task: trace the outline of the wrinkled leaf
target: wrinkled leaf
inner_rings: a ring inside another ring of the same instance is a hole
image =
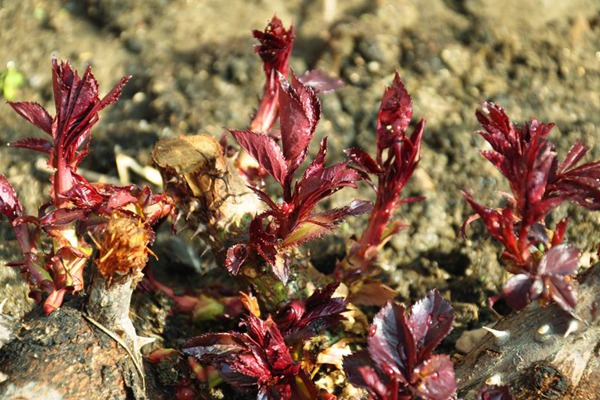
[[[425,298],[420,300],[411,307],[408,323],[414,336],[419,353],[419,359],[425,359],[429,358],[433,351],[450,332],[452,328],[454,320],[454,314],[451,306],[440,294],[437,290],[431,290]]]
[[[396,141],[403,137],[412,117],[412,101],[398,73],[396,72],[392,86],[386,89],[382,98],[377,124],[377,143],[378,151],[388,148]]]
[[[288,167],[290,171],[295,171],[303,161],[307,154],[308,150],[308,146],[312,138],[318,122],[320,118],[321,108],[320,103],[313,89],[304,85],[292,74],[290,83],[284,78],[280,78],[281,89],[279,93],[280,119],[280,123],[282,146],[284,156],[288,163]]]

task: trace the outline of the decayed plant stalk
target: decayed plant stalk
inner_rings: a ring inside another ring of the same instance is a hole
[[[150,251],[147,246],[153,241],[154,235],[152,231],[139,217],[118,212],[110,217],[103,232],[97,238],[93,237],[99,253],[96,259],[87,304],[87,311],[92,319],[111,331],[116,333],[125,341],[136,357],[140,356],[139,349],[149,341],[138,337],[129,316],[130,302],[133,291],[143,275],[141,271],[146,265]]]
[[[166,192],[174,199],[179,215],[194,232],[209,244],[218,262],[222,265],[225,259],[227,247],[244,233],[250,218],[265,208],[254,193],[249,189],[232,162],[225,157],[224,150],[220,143],[212,136],[205,134],[165,140],[158,142],[152,154],[154,162],[161,172]]]
[[[233,162],[224,155],[224,149],[214,137],[206,134],[159,141],[155,147],[152,156],[163,177],[165,191],[174,199],[180,218],[201,238],[209,245],[219,265],[224,265],[228,246],[246,240],[249,220],[264,210],[264,204],[248,186]],[[276,304],[286,298],[287,291],[274,276],[263,273],[261,265],[248,265],[240,272],[262,295],[267,304]]]

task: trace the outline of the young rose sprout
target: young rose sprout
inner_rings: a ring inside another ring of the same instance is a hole
[[[371,400],[407,400],[411,399],[444,400],[451,399],[456,390],[456,384],[453,365],[448,355],[434,355],[433,351],[451,331],[454,318],[452,306],[434,289],[424,298],[409,308],[407,316],[404,306],[393,302],[388,302],[373,319],[367,340],[367,348],[345,357],[343,365],[348,381],[354,385],[367,389]]]
[[[257,399],[274,400],[313,400],[322,395],[311,378],[308,361],[302,358],[304,345],[307,341],[326,330],[337,325],[342,318],[341,313],[346,311],[347,302],[341,298],[331,298],[338,284],[331,284],[321,290],[317,290],[305,300],[294,300],[284,307],[274,316],[268,315],[265,320],[260,318],[260,310],[248,300],[253,297],[246,296],[245,304],[249,312],[241,325],[246,328],[246,332],[212,333],[205,334],[192,339],[185,344],[184,353],[193,356],[202,363],[208,363],[213,366],[221,373],[224,380],[241,392],[258,391]]]
[[[259,189],[252,189],[269,209],[253,218],[249,228],[249,239],[247,244],[238,244],[230,247],[227,253],[226,266],[235,276],[246,262],[257,263],[257,256],[270,266],[274,274],[285,284],[288,280],[290,259],[286,253],[293,248],[333,230],[345,217],[366,212],[371,208],[370,203],[356,200],[344,207],[323,211],[316,211],[317,203],[345,187],[356,187],[355,182],[362,179],[361,174],[344,162],[326,166],[327,138],[322,141],[317,156],[308,166],[301,177],[296,178],[296,173],[307,157],[309,144],[313,136],[320,117],[321,107],[315,91],[301,82],[292,74],[291,82],[280,76],[279,105],[280,113],[281,147],[274,139],[261,133],[251,131],[229,130],[235,139],[282,188],[282,203],[275,203],[268,194]]]
[[[77,167],[88,153],[91,128],[99,120],[98,112],[118,100],[123,86],[130,77],[125,77],[101,100],[98,95],[98,86],[89,67],[81,78],[68,63],[58,63],[55,58],[52,62],[53,85],[56,113],[54,119],[40,104],[29,102],[7,102],[17,113],[51,137],[52,141],[40,138],[29,138],[11,143],[11,147],[21,147],[49,154],[48,164],[53,170],[50,207],[43,206],[39,218],[27,217],[13,221],[13,226],[22,225],[15,231],[20,242],[29,241],[29,248],[22,247],[24,258],[22,262],[11,264],[20,266],[23,274],[30,282],[31,296],[40,302],[42,293],[48,294],[43,308],[47,314],[59,307],[66,292],[75,292],[83,290],[83,271],[91,252],[91,248],[84,239],[75,233],[75,222],[87,216],[92,208],[90,202],[94,200],[95,191],[85,179],[76,173]],[[45,254],[41,250],[42,231],[52,239],[53,249]],[[31,231],[27,224],[33,225]]]
[[[495,166],[509,182],[511,193],[507,194],[508,203],[504,208],[496,209],[485,207],[476,202],[470,193],[464,193],[464,197],[482,220],[491,236],[505,245],[501,258],[509,272],[515,274],[506,283],[502,293],[490,299],[491,306],[500,298],[504,298],[511,307],[520,310],[536,299],[543,303],[552,301],[571,314],[576,304],[576,282],[574,278],[579,264],[580,251],[572,245],[563,242],[568,219],[560,221],[553,230],[545,224],[545,217],[565,200],[592,210],[600,210],[600,160],[577,166],[588,150],[579,140],[572,146],[563,162],[558,162],[555,146],[547,138],[554,125],[540,122],[534,119],[520,127],[512,123],[503,109],[492,103],[485,103],[483,109],[477,112],[477,117],[484,130],[477,132],[492,146],[492,150],[481,151],[483,155]],[[467,225],[476,218],[471,217],[463,225],[463,234]]]
[[[257,110],[249,126],[249,130],[267,135],[277,135],[273,130],[280,113],[280,100],[279,93],[281,89],[280,81],[281,77],[287,78],[289,73],[289,62],[295,37],[293,26],[286,30],[278,16],[274,16],[263,31],[253,30],[253,36],[261,43],[254,48],[262,60],[266,79],[263,95]],[[309,86],[317,93],[326,93],[343,86],[343,81],[330,77],[318,70],[313,70],[305,73],[298,78],[304,85]],[[259,181],[265,178],[267,173],[262,167],[258,161],[249,156],[248,152],[240,151],[236,162],[237,166],[249,183],[255,186],[261,186]]]
[[[154,242],[153,226],[170,214],[174,208],[168,196],[152,194],[149,188],[92,183],[76,172],[89,150],[92,126],[99,120],[99,111],[118,100],[123,86],[130,78],[125,76],[103,99],[98,96],[98,85],[89,66],[81,77],[73,70],[68,62],[58,62],[55,58],[52,62],[53,90],[57,116],[52,117],[40,104],[28,102],[8,102],[14,110],[49,136],[50,140],[42,138],[29,138],[11,143],[10,146],[39,151],[49,155],[48,164],[54,171],[51,178],[50,202],[41,206],[37,217],[25,215],[15,192],[4,176],[0,176],[0,211],[10,220],[23,255],[23,260],[9,264],[20,268],[30,287],[30,296],[39,302],[46,295],[43,308],[47,315],[62,305],[65,294],[84,290],[83,274],[92,256],[92,244],[96,245],[98,251],[88,297],[87,310],[91,318],[105,328],[120,333],[129,348],[137,351],[144,341],[137,337],[128,315],[131,294],[151,253],[148,247]]]
[[[420,160],[421,142],[425,124],[424,120],[420,121],[409,136],[407,130],[412,117],[412,109],[411,98],[397,72],[392,85],[385,90],[379,111],[376,133],[377,150],[375,160],[363,150],[354,148],[347,151],[349,157],[366,176],[373,175],[377,177],[377,181],[372,183],[377,197],[366,228],[358,240],[353,244],[346,259],[338,265],[338,274],[348,279],[359,276],[367,271],[376,258],[376,255],[393,234],[407,226],[398,220],[393,220],[393,213],[399,205],[420,200],[424,198],[402,198],[401,193],[411,177]]]

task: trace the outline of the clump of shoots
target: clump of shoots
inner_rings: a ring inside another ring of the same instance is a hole
[[[492,150],[482,150],[482,155],[490,161],[509,182],[511,193],[503,193],[509,202],[502,208],[489,208],[478,204],[470,193],[463,194],[478,216],[467,219],[463,228],[477,218],[481,218],[490,235],[505,246],[500,258],[507,270],[514,275],[508,279],[502,293],[490,299],[490,306],[502,297],[515,310],[521,309],[537,299],[543,304],[552,301],[571,314],[576,304],[576,282],[574,278],[579,264],[580,251],[571,244],[563,243],[568,219],[561,220],[553,229],[545,224],[545,217],[562,202],[568,201],[592,210],[600,209],[600,160],[577,166],[588,150],[579,140],[571,148],[563,162],[558,162],[555,146],[547,138],[554,125],[540,122],[534,119],[520,127],[512,123],[503,109],[492,103],[485,103],[483,109],[477,112],[477,117],[484,130],[477,132],[491,145]]]
[[[319,390],[311,378],[309,361],[303,358],[303,347],[306,342],[320,333],[337,325],[342,318],[341,313],[345,311],[347,302],[342,298],[332,297],[338,284],[331,284],[321,290],[317,290],[305,300],[295,300],[279,310],[274,316],[268,315],[264,320],[254,296],[244,295],[244,301],[248,314],[240,325],[245,327],[246,332],[212,333],[205,334],[192,339],[184,346],[184,353],[193,356],[201,363],[208,363],[217,369],[225,381],[241,392],[258,391],[257,398],[271,400],[311,400],[319,398]]]
[[[370,203],[362,201],[353,201],[347,206],[326,211],[315,211],[318,203],[344,187],[356,187],[355,182],[362,179],[361,174],[343,161],[326,167],[327,138],[322,141],[317,156],[308,166],[302,176],[296,177],[298,169],[306,159],[309,145],[320,117],[321,107],[315,91],[292,75],[291,83],[280,77],[279,105],[280,113],[281,147],[274,139],[261,133],[251,131],[229,130],[237,141],[282,188],[282,201],[278,204],[266,193],[259,189],[253,189],[266,206],[268,210],[254,217],[249,228],[249,239],[247,244],[238,244],[230,248],[227,253],[226,266],[235,276],[246,262],[256,265],[261,259],[270,266],[274,274],[285,284],[288,280],[290,259],[285,253],[310,240],[317,238],[330,231],[345,217],[369,211]]]
[[[367,389],[370,399],[383,400],[415,399],[442,400],[451,399],[456,389],[456,384],[452,360],[446,355],[434,355],[433,351],[451,331],[454,318],[452,306],[434,289],[426,297],[410,307],[407,314],[404,306],[393,302],[388,302],[374,318],[368,335],[366,348],[344,358],[343,366],[348,380],[352,384]]]
[[[98,96],[98,85],[89,66],[81,77],[73,70],[68,62],[58,62],[55,58],[52,62],[53,86],[56,116],[52,117],[40,104],[29,102],[9,102],[10,106],[19,114],[48,135],[51,139],[29,138],[11,143],[10,146],[38,151],[48,154],[48,164],[53,170],[49,202],[41,206],[37,217],[25,215],[15,191],[5,177],[0,175],[0,212],[10,220],[23,255],[23,260],[9,264],[19,268],[29,284],[31,297],[39,302],[46,296],[43,307],[46,315],[59,308],[66,294],[84,291],[83,273],[92,258],[93,243],[98,250],[93,271],[87,306],[89,317],[106,329],[121,332],[128,348],[137,350],[145,341],[137,337],[128,315],[131,294],[151,253],[148,247],[154,242],[153,226],[171,213],[173,207],[168,196],[152,194],[149,188],[92,183],[77,173],[77,168],[89,151],[92,127],[99,119],[99,111],[118,100],[123,86],[130,78],[125,76],[103,99]]]
[[[278,119],[280,110],[280,98],[279,93],[281,89],[280,78],[288,78],[289,72],[289,61],[293,47],[295,36],[293,24],[286,30],[278,16],[274,16],[263,31],[253,30],[253,36],[261,43],[254,48],[262,60],[266,80],[264,92],[257,110],[249,126],[250,131],[267,135],[275,138],[279,136],[274,129]],[[260,181],[266,177],[267,173],[260,163],[245,151],[241,151],[237,157],[236,164],[249,183],[256,186],[261,186]],[[342,86],[343,82],[338,79],[330,77],[318,70],[311,70],[297,78],[305,85],[309,86],[318,93],[324,93],[332,91]]]
[[[422,197],[402,198],[401,193],[412,176],[420,160],[420,152],[425,123],[422,119],[409,135],[407,130],[412,117],[412,106],[411,99],[397,72],[392,85],[386,89],[382,99],[377,122],[376,139],[377,146],[375,160],[364,150],[354,148],[347,151],[347,155],[361,174],[367,179],[376,193],[376,200],[365,229],[361,235],[351,246],[346,257],[336,266],[336,277],[348,283],[355,282],[355,302],[381,305],[396,295],[394,291],[377,281],[368,282],[368,278],[376,272],[371,268],[376,261],[377,256],[386,242],[395,234],[407,226],[401,221],[394,218],[394,212],[400,205],[421,200]],[[364,292],[361,300],[357,297],[358,292]],[[372,181],[369,176],[375,177]]]

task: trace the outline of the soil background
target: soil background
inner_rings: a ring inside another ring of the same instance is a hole
[[[484,141],[472,132],[478,129],[474,113],[485,99],[501,104],[513,120],[521,123],[531,118],[557,124],[550,136],[562,156],[579,137],[591,150],[586,160],[600,159],[600,2],[592,0],[386,0],[370,1],[150,0],[142,2],[111,0],[66,1],[0,0],[0,72],[11,62],[26,78],[13,100],[37,101],[53,113],[50,61],[53,55],[82,71],[90,63],[103,95],[125,74],[133,75],[119,102],[103,111],[92,140],[92,152],[81,168],[116,177],[115,148],[147,165],[153,145],[161,139],[204,132],[220,137],[226,127],[240,129],[247,127],[265,82],[261,62],[254,53],[251,29],[262,29],[275,13],[287,26],[293,22],[297,36],[290,66],[299,73],[316,67],[343,79],[347,86],[322,98],[323,116],[315,138],[330,137],[330,161],[343,157],[342,149],[355,146],[374,151],[376,117],[382,92],[398,70],[413,98],[414,120],[426,119],[422,161],[405,195],[427,196],[425,201],[402,207],[398,216],[410,226],[388,244],[379,258],[388,283],[399,290],[398,300],[411,303],[436,286],[452,303],[457,313],[457,327],[445,345],[450,352],[459,333],[495,320],[486,307],[486,299],[501,288],[506,277],[497,262],[499,248],[477,223],[470,227],[467,241],[456,233],[471,211],[459,190],[470,190],[483,205],[500,206],[500,191],[509,189],[499,173],[478,152]],[[0,147],[0,170],[16,188],[28,213],[35,214],[48,193],[48,175],[35,167],[37,153]],[[600,237],[600,213],[584,212],[566,204],[550,217],[550,224],[569,214],[568,240],[583,250],[584,268],[597,250]],[[0,346],[10,335],[7,322],[16,323],[35,306],[27,299],[27,288],[13,268],[0,268],[0,301],[6,300],[0,318]],[[154,268],[173,282],[202,282],[206,266],[193,267],[186,254],[179,254],[163,240],[153,249],[161,256]],[[165,301],[153,299],[154,320],[144,320],[142,309],[133,321],[141,332],[160,338],[157,344],[180,345],[195,328],[167,326]],[[0,104],[0,143],[42,134],[4,104]],[[313,254],[325,254],[331,258],[314,257],[316,263],[332,263],[343,239],[359,233],[364,221],[358,218],[347,221],[336,235],[324,241],[330,250],[313,249]],[[16,242],[8,224],[0,222],[0,260],[2,264],[19,258]],[[326,206],[333,207],[354,198],[372,198],[365,186],[358,191],[344,190]]]

